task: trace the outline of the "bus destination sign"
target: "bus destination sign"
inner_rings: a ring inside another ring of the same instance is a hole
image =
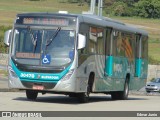
[[[57,26],[55,25],[68,26],[69,24],[69,20],[60,18],[35,18],[27,17],[29,18],[24,18],[23,20],[23,24],[29,24],[44,25],[54,25]]]

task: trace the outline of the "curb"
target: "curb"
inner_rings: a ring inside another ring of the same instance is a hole
[[[0,92],[19,92],[21,90],[16,89],[4,88],[0,88]]]
[[[133,95],[142,96],[160,96],[160,93],[149,93],[138,91],[136,92],[130,92],[129,95]]]

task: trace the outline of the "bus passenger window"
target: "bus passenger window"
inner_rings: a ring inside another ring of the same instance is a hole
[[[124,46],[125,42],[125,38],[124,33],[123,35],[120,31],[119,33],[118,31],[117,36],[114,36],[114,40],[118,41],[117,42],[117,48],[116,46],[117,50],[117,56],[125,56],[125,48],[124,50],[125,44]]]
[[[89,36],[89,53],[96,53],[96,49],[97,39],[97,28],[95,27],[90,27]]]
[[[148,57],[148,51],[147,53],[148,49],[148,44],[147,37],[142,37],[142,58],[143,58],[147,59]]]
[[[140,37],[141,39],[140,35],[137,35],[136,38],[135,49],[136,53],[135,51],[135,57],[137,58],[141,58],[140,47]]]
[[[110,29],[106,29],[106,38],[105,42],[106,40],[105,45],[105,49],[106,55],[112,55],[111,50],[112,52],[111,47],[111,43],[112,39],[111,41],[112,35],[112,30]]]
[[[104,37],[103,34],[104,36],[103,32],[104,30],[100,28],[98,28],[97,31],[97,53],[100,54],[104,54]]]

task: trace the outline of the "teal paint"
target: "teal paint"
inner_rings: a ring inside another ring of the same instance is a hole
[[[136,90],[140,89],[144,86],[145,86],[147,80],[148,70],[148,59],[143,58],[141,59],[137,59],[137,61],[135,61],[135,66],[138,68],[135,68],[135,76],[133,81],[131,81],[131,88],[132,90]],[[139,69],[140,71],[137,70]],[[139,65],[139,68],[138,67]]]
[[[141,72],[141,78],[143,79],[147,79],[148,73],[148,60],[146,59],[142,59]]]
[[[141,72],[142,60],[141,58],[137,58],[136,61],[136,72],[135,73],[136,77],[140,77],[141,76]]]
[[[113,56],[108,56],[106,59],[105,72],[107,76],[112,76],[113,74]]]
[[[112,77],[113,85],[113,90],[118,91],[123,91],[124,89],[124,85],[126,78],[127,73],[128,73],[132,72],[130,70],[132,65],[130,64],[128,64],[128,58],[124,57],[118,57],[116,56],[112,58],[114,59],[113,66],[113,73]],[[130,65],[130,68],[127,67]]]
[[[51,81],[47,80],[44,81],[40,80],[34,80],[34,81],[31,79],[21,79],[21,81],[31,82],[35,82],[48,83],[57,83],[57,81],[49,80]]]
[[[13,62],[12,60],[11,62],[12,68],[15,72],[16,74],[20,79],[22,81],[38,82],[52,82],[56,83],[55,82],[57,83],[61,78],[67,74],[71,66],[71,65],[65,69],[65,70],[60,73],[55,73],[57,74],[53,73],[54,74],[50,73],[49,74],[47,73],[39,73],[29,72],[25,72],[18,70],[18,69]]]

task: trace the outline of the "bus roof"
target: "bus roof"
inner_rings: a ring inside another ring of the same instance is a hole
[[[140,34],[148,36],[148,33],[144,30],[139,29],[135,27],[132,27],[121,22],[105,17],[101,17],[94,15],[82,15],[84,20],[84,22],[98,25],[103,26],[104,26],[118,30],[129,32],[137,34]]]
[[[136,34],[141,34],[147,36],[148,36],[148,33],[144,30],[142,30],[138,28],[130,26],[118,21],[105,17],[102,17],[90,14],[69,14],[53,13],[25,13],[21,14],[17,14],[17,17],[30,16],[47,16],[45,17],[59,16],[78,17],[79,21],[79,23],[86,23],[94,25],[98,25],[99,26],[112,28],[118,30],[124,31]]]

